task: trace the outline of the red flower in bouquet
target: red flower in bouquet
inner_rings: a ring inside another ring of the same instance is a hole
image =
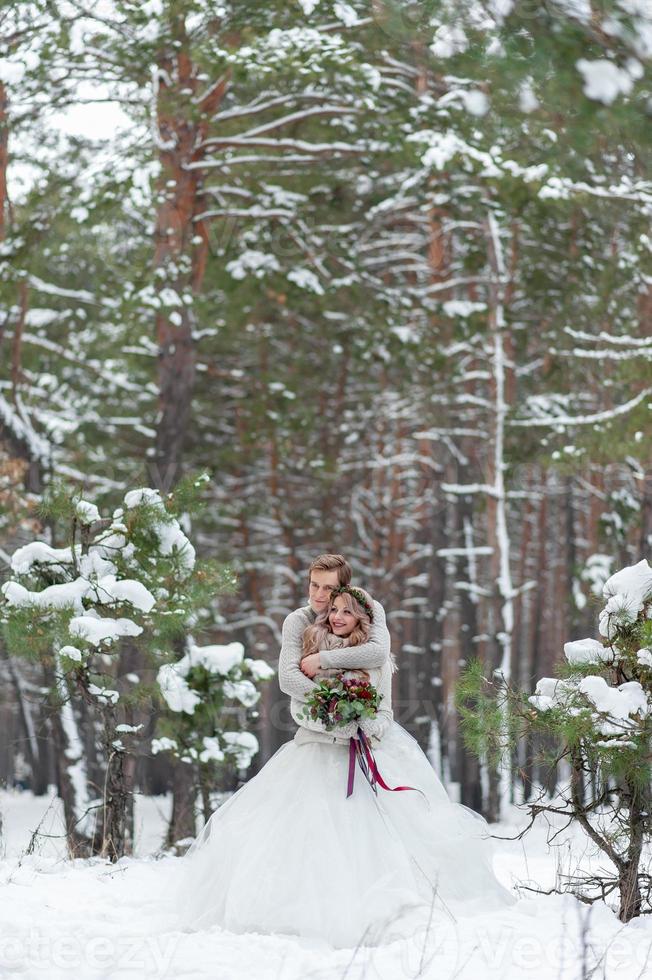
[[[366,717],[374,717],[383,696],[378,693],[375,687],[368,682],[351,679],[325,679],[320,682],[308,698],[302,712],[303,716],[314,721],[321,721],[328,731]]]

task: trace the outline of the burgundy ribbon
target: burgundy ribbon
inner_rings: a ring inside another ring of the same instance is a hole
[[[413,790],[420,793],[425,797],[423,791],[417,788],[409,786],[403,786],[391,787],[387,785],[379,771],[369,742],[364,732],[358,727],[358,736],[351,736],[349,747],[349,765],[347,787],[347,799],[353,792],[356,758],[365,777],[377,796],[377,782],[384,790],[391,791]]]

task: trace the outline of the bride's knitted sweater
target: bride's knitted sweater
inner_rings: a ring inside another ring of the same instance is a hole
[[[296,610],[287,617],[283,625],[281,650],[279,659],[278,676],[280,689],[291,696],[290,709],[292,717],[299,727],[294,740],[299,744],[312,741],[347,744],[351,735],[355,735],[358,725],[371,738],[380,739],[393,720],[391,675],[398,665],[390,651],[389,634],[386,627],[384,608],[374,600],[374,616],[367,643],[349,646],[347,639],[328,634],[328,650],[320,650],[320,668],[343,670],[358,668],[364,669],[370,674],[370,682],[383,696],[376,716],[327,731],[322,722],[304,718],[300,713],[305,705],[307,698],[318,684],[301,672],[300,663],[303,653],[303,633],[316,619],[315,613],[309,605]]]

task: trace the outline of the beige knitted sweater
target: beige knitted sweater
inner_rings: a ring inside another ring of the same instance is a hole
[[[292,612],[284,622],[282,632],[282,645],[279,658],[278,675],[280,689],[291,697],[290,708],[292,717],[299,727],[293,740],[299,744],[312,741],[346,744],[357,731],[358,721],[328,732],[322,722],[303,718],[300,714],[307,697],[317,684],[300,670],[300,662],[303,655],[303,634],[306,628],[314,622],[316,615],[309,605]],[[391,676],[397,668],[395,659],[390,652],[390,638],[382,605],[374,600],[374,616],[367,643],[351,646],[340,646],[320,651],[320,668],[336,668],[340,669],[363,668],[369,672],[371,682],[383,696],[377,715],[373,718],[361,720],[360,727],[371,739],[380,739],[393,721]]]

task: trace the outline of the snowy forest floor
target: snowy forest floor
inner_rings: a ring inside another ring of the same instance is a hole
[[[509,910],[436,922],[432,929],[407,941],[398,941],[377,949],[329,950],[314,942],[290,937],[230,934],[217,928],[192,935],[174,930],[172,909],[165,891],[165,865],[179,860],[168,856],[153,859],[162,838],[170,802],[166,797],[136,799],[136,855],[112,865],[101,859],[69,861],[61,841],[61,815],[56,797],[35,798],[30,792],[0,791],[3,836],[0,841],[0,977],[94,980],[98,978],[213,978],[217,980],[412,980],[518,980],[529,977],[539,980],[616,980],[652,977],[652,919],[645,916],[624,926],[604,904],[586,906],[570,895],[537,895],[521,889],[519,902]],[[522,841],[495,840],[495,869],[503,884],[552,888],[558,870],[567,871],[580,860],[583,870],[592,865],[580,833],[559,835],[563,845],[548,847],[545,823],[531,830]],[[495,835],[514,836],[527,824],[525,814],[514,807],[505,821],[491,826]],[[31,853],[26,853],[35,829],[40,828]]]

